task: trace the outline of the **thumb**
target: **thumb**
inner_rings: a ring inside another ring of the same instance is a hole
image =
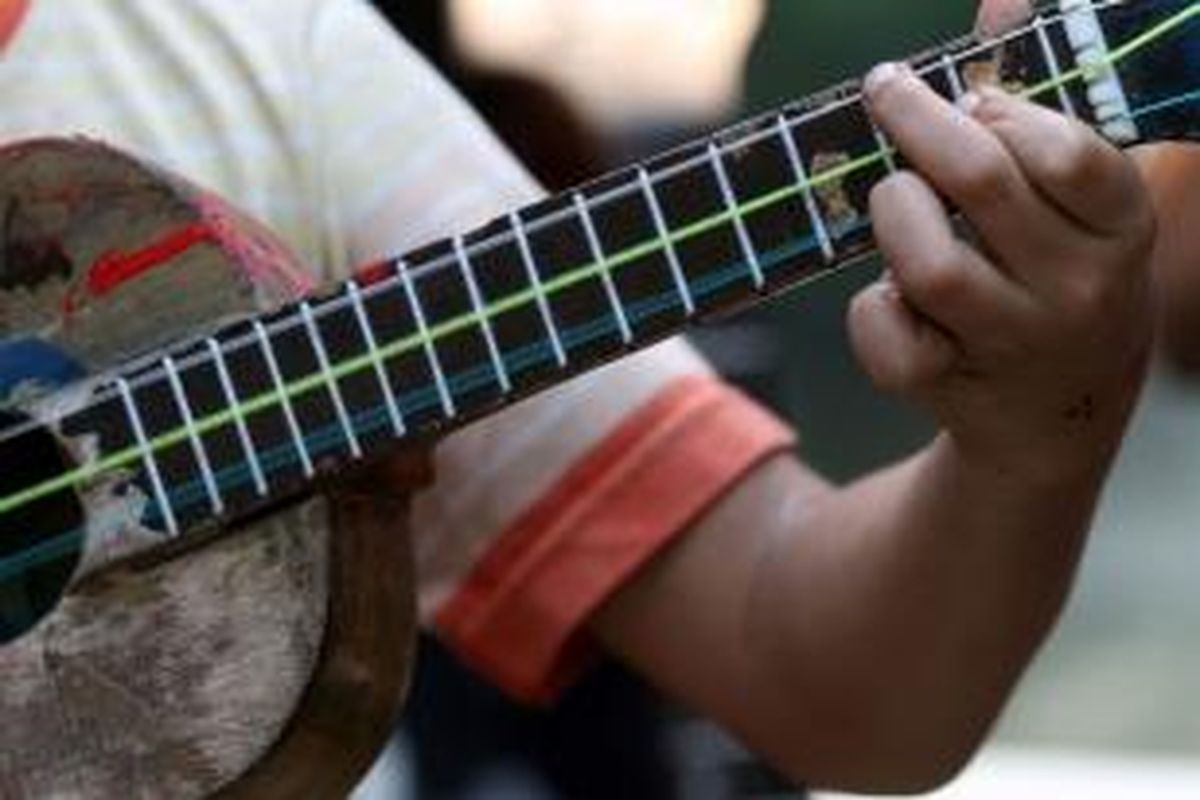
[[[997,36],[1018,26],[1033,14],[1031,0],[982,0],[976,20],[976,33],[983,37]]]

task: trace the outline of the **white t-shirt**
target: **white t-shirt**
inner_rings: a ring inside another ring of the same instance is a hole
[[[0,138],[87,134],[169,168],[229,198],[277,232],[321,282],[346,277],[354,267],[471,227],[538,196],[538,188],[490,133],[415,53],[361,0],[32,0],[0,59]],[[502,687],[525,698],[544,698],[560,688],[581,661],[579,630],[590,612],[759,460],[791,444],[788,430],[714,377],[688,346],[677,340],[501,413],[448,439],[438,448],[436,484],[417,498],[414,515],[422,618]]]

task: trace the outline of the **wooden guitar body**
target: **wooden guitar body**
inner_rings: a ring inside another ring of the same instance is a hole
[[[60,498],[39,513],[80,517],[87,531],[81,556],[65,556],[38,578],[70,577],[65,597],[34,629],[0,647],[0,798],[90,798],[325,797],[348,793],[389,731],[406,689],[414,619],[409,542],[397,527],[397,509],[374,498],[343,493],[336,500],[312,499],[234,530],[217,529],[187,548],[161,549],[161,534],[143,526],[144,496],[119,475],[78,493],[78,508]],[[0,201],[4,210],[0,245],[0,412],[45,417],[45,398],[62,384],[95,375],[157,346],[206,333],[221,322],[264,311],[306,289],[297,266],[266,233],[196,187],[94,143],[46,141],[0,150]],[[96,456],[89,438],[60,435],[57,448],[79,465]],[[7,448],[0,459],[0,474],[26,468],[30,448]],[[0,582],[0,602],[26,602],[17,590]]]

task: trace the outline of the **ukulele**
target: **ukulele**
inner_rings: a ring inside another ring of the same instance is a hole
[[[298,300],[295,282],[248,278],[304,274],[271,234],[208,192],[111,148],[81,139],[39,139],[0,148],[0,197],[6,210],[0,242],[0,766],[0,797],[338,797],[350,791],[388,734],[407,685],[414,619],[409,543],[396,533],[396,509],[323,492],[329,477],[409,444],[428,442],[516,401],[701,322],[826,275],[872,252],[867,194],[903,160],[869,118],[856,83],[848,83],[510,214],[474,231],[373,266],[336,288]],[[1063,0],[1043,6],[1029,24],[991,41],[964,38],[910,60],[935,90],[951,100],[982,84],[1000,85],[1084,122],[1118,145],[1200,138],[1200,2],[1188,0]]]

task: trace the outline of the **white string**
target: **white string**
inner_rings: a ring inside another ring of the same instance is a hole
[[[970,36],[944,46],[952,52],[965,42],[976,41],[974,45],[953,54],[956,61],[965,61],[993,49],[1036,32],[1035,21],[982,43]],[[807,109],[786,122],[789,132],[820,118],[862,101],[862,89],[855,89],[819,108]],[[130,388],[135,390],[162,380],[164,376],[160,354],[150,354],[120,366],[122,371],[139,373],[137,378],[130,382]],[[779,134],[776,125],[766,125],[739,138],[717,133],[713,138],[730,140],[725,144],[717,144],[722,155],[754,145]],[[597,194],[587,200],[593,209],[599,209],[618,201],[630,198],[643,191],[637,180]],[[708,151],[649,174],[651,182],[658,183],[704,166],[710,157]],[[456,254],[452,252],[408,269],[409,278],[414,281],[456,266]],[[473,243],[467,254],[472,257],[487,254],[500,247],[519,242],[513,232],[504,231]],[[532,234],[571,219],[575,209],[567,208],[551,212],[525,226],[525,234]],[[369,300],[381,294],[403,288],[403,281],[395,275],[362,287],[362,299]],[[287,315],[264,326],[264,331],[271,336],[291,332],[305,323],[296,315]],[[344,297],[334,297],[313,310],[317,320],[347,310],[351,301]],[[115,387],[103,375],[89,380],[100,388],[92,399],[93,405],[99,405],[116,397]],[[256,345],[256,335],[249,332],[222,343],[224,352],[230,355]],[[29,420],[0,433],[0,443],[37,429],[46,423]],[[199,352],[178,359],[177,366],[182,372],[210,362],[210,354]],[[1098,11],[1123,4],[1125,0],[1102,0],[1090,3],[1090,7]],[[1059,13],[1034,18],[1046,26],[1063,22],[1066,15]],[[936,60],[916,71],[919,76],[924,77],[943,67],[941,60]],[[349,284],[357,284],[357,279],[350,279],[336,288],[341,291]],[[755,125],[754,120],[731,129]],[[61,421],[65,415],[61,415],[50,422]],[[860,82],[851,82],[846,86],[859,86]]]

